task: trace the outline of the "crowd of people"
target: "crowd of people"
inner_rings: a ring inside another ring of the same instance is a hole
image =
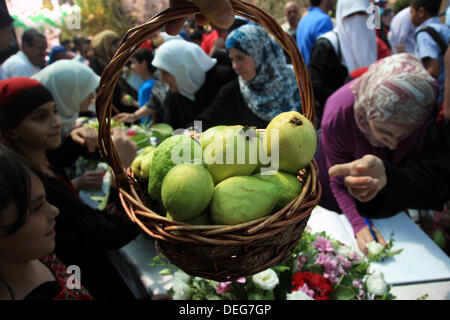
[[[318,147],[316,156],[323,193],[319,205],[347,216],[360,249],[367,254],[367,243],[375,239],[363,217],[384,218],[409,208],[435,210],[438,217],[445,217],[446,204],[450,198],[450,134],[448,122],[450,115],[450,53],[447,49],[450,36],[450,27],[439,18],[441,0],[411,0],[410,5],[395,14],[387,1],[374,1],[380,12],[379,28],[368,28],[370,0],[311,0],[309,8],[301,8],[292,0],[284,6],[286,22],[282,27],[296,42],[310,74],[315,100]],[[134,299],[113,265],[106,252],[124,246],[143,231],[122,212],[120,204],[101,211],[93,209],[81,200],[79,191],[98,188],[103,178],[103,173],[88,171],[77,177],[69,176],[68,170],[80,156],[99,159],[97,131],[77,121],[80,116],[95,117],[95,98],[102,74],[119,47],[121,36],[112,30],[104,30],[90,38],[78,36],[48,50],[45,35],[31,28],[23,34],[19,50],[3,59],[0,69],[0,299]],[[243,125],[264,128],[278,113],[303,110],[295,72],[289,56],[267,31],[256,23],[235,15],[229,1],[193,1],[204,14],[167,23],[162,30],[150,35],[130,59],[114,90],[112,99],[114,119],[127,123],[166,123],[175,128],[193,129],[195,121],[202,121],[202,130],[219,125]],[[111,132],[115,147],[124,166],[129,166],[138,152],[136,145],[120,128]],[[13,38],[13,20],[6,10],[0,9],[0,51],[6,51]],[[75,289],[66,288],[67,275],[60,271],[68,265],[78,265],[83,271],[82,286]],[[448,220],[443,219],[436,224],[449,232]],[[385,245],[385,239],[375,230],[378,242]],[[171,6],[178,6],[185,1],[172,1]],[[332,19],[330,13],[334,8],[336,14]]]

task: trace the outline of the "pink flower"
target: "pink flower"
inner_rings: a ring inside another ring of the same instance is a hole
[[[219,282],[218,285],[216,292],[218,294],[226,293],[227,292],[231,289],[232,283],[231,281],[226,281],[228,282]],[[246,279],[245,277],[241,277],[234,281],[241,284],[245,284],[246,283]]]
[[[246,278],[244,277],[240,277],[242,278],[237,278],[239,279],[235,280],[235,282],[243,284],[247,283],[246,282]]]
[[[329,241],[324,237],[318,236],[315,242],[314,241],[311,245],[316,248],[321,252],[334,252],[334,248],[332,247],[332,243]]]
[[[330,256],[326,254],[320,253],[316,259],[314,263],[322,265],[325,269],[326,270],[335,270],[337,266],[337,263],[335,259],[334,259]]]
[[[216,292],[218,294],[222,294],[228,292],[231,288],[232,282],[230,281],[226,282],[219,282],[218,285]]]
[[[309,289],[308,285],[305,282],[302,287],[299,288],[299,290],[300,290],[307,294],[310,298],[314,298],[314,290]]]
[[[342,267],[347,270],[351,268],[352,264],[347,258],[342,255],[337,255],[336,257]]]

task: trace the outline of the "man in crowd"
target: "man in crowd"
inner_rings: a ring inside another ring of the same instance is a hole
[[[282,29],[289,34],[296,40],[296,32],[297,28],[300,18],[300,10],[296,2],[290,1],[288,2],[287,2],[284,8],[284,13],[287,21],[282,25]]]
[[[302,18],[298,24],[296,35],[298,47],[307,66],[308,65],[311,51],[314,44],[319,36],[333,29],[333,24],[331,19],[327,13],[334,8],[337,0],[310,0],[311,6],[308,10],[307,14]]]
[[[41,70],[46,65],[47,47],[47,41],[46,36],[34,29],[29,29],[22,35],[22,50],[13,55],[6,60],[3,65],[3,68],[8,78],[17,77],[30,77]]]

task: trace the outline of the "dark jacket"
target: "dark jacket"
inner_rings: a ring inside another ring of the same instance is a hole
[[[348,71],[346,67],[341,64],[340,49],[337,55],[330,41],[325,38],[319,38],[314,45],[312,49],[308,69],[310,73],[316,104],[317,123],[320,124],[321,117],[327,99],[336,91],[345,84],[345,81],[348,75]]]
[[[210,105],[221,88],[223,86],[235,78],[236,78],[236,74],[230,67],[222,65],[216,65],[206,73],[205,82],[195,94],[195,101],[192,101],[177,92],[169,92],[166,97],[163,106],[163,121],[171,126],[175,129],[182,128],[187,128],[189,124],[196,120],[198,115],[206,109]]]
[[[64,169],[67,165],[76,160],[86,150],[67,137],[62,146],[58,149],[48,153],[48,159],[52,169],[58,177],[46,177],[44,184],[48,202],[59,209],[59,214],[56,220],[55,253],[63,262],[66,266],[75,265],[79,266],[81,271],[81,282],[96,299],[104,299],[114,297],[130,298],[130,294],[116,271],[110,262],[106,251],[120,248],[130,242],[140,233],[140,229],[125,216],[113,215],[103,211],[96,210],[83,203],[77,195],[77,191],[72,186],[69,179],[65,174]]]
[[[415,209],[424,209],[442,211],[444,205],[450,198],[450,122],[443,127],[433,122],[427,130],[423,149],[411,156],[403,166],[399,168],[393,168],[385,163],[387,178],[387,186],[372,200],[365,203],[357,202],[357,206],[360,214],[365,217],[370,218],[385,218],[390,217],[408,208]]]
[[[219,125],[236,125],[253,126],[261,129],[266,128],[269,122],[260,118],[249,109],[242,96],[239,86],[239,80],[235,79],[223,87],[219,92],[211,105],[198,116],[197,119],[202,121],[202,130],[204,131],[211,127]]]

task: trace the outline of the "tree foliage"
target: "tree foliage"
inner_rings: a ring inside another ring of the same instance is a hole
[[[61,39],[72,39],[75,35],[79,34],[87,36],[93,36],[101,31],[109,29],[121,35],[136,25],[136,19],[130,14],[124,11],[120,0],[78,0],[74,2],[81,8],[81,17],[80,29],[69,29],[66,24],[62,27]]]

